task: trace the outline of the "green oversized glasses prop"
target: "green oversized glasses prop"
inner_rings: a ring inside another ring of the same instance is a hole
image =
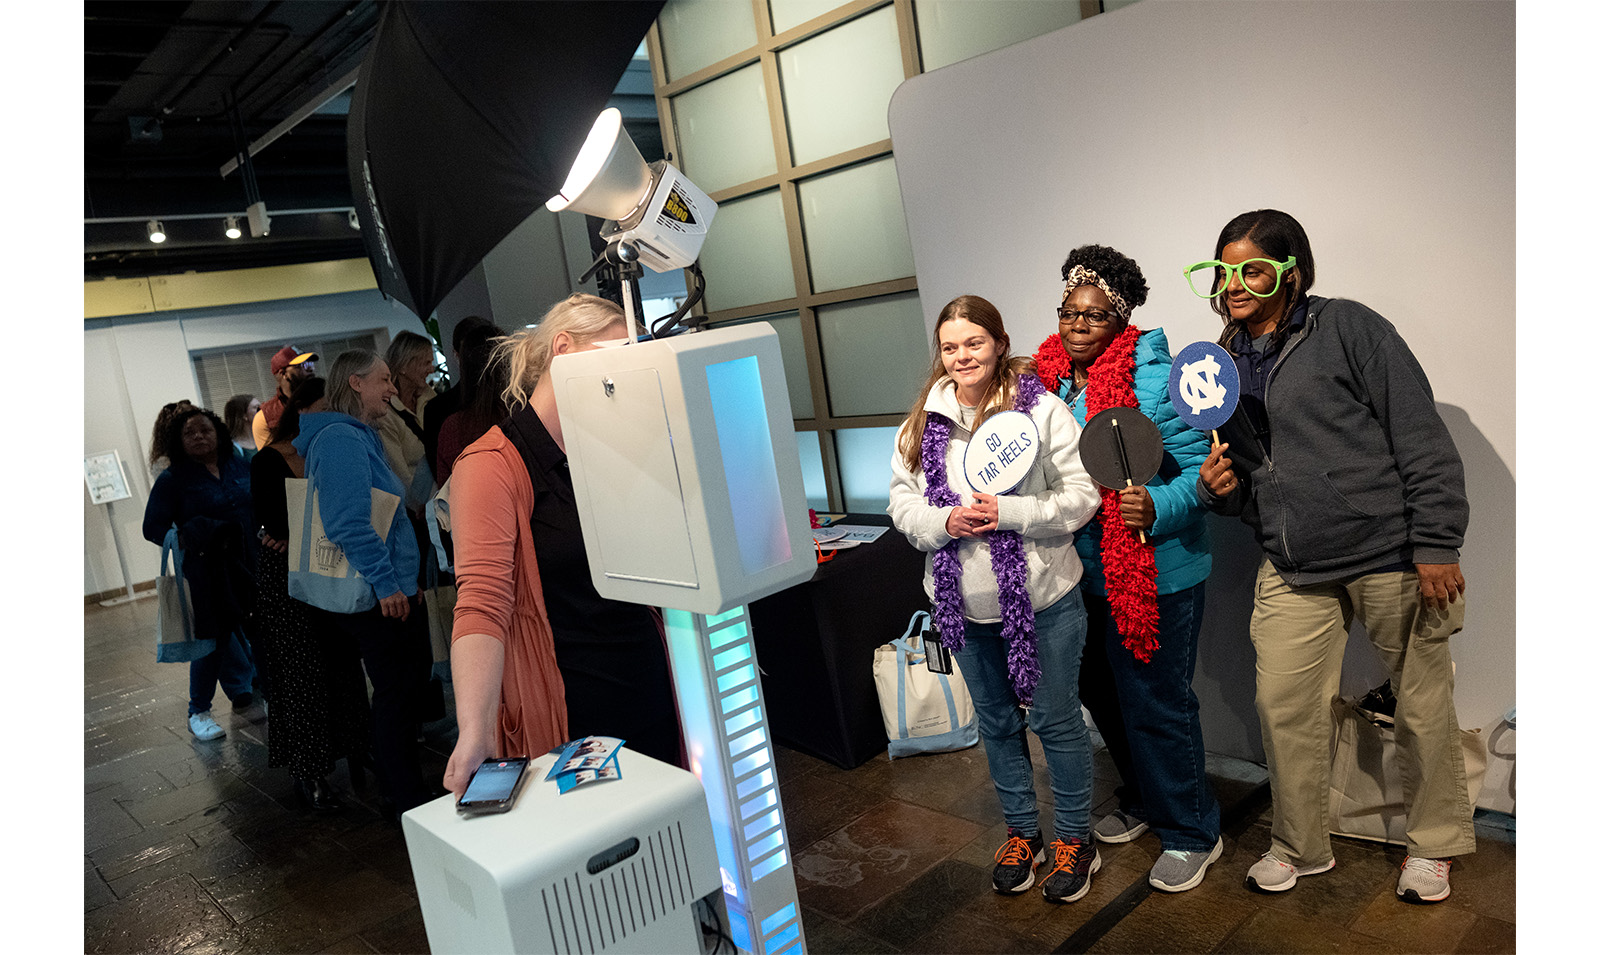
[[[1216,260],[1208,260],[1186,267],[1184,273],[1192,291],[1198,296],[1209,299],[1217,297],[1230,286],[1236,273],[1241,275],[1243,288],[1258,298],[1267,298],[1276,293],[1281,283],[1283,273],[1296,266],[1296,257],[1290,256],[1281,262],[1267,258],[1254,258],[1232,265]]]

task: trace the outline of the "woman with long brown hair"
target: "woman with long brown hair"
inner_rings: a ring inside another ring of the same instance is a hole
[[[954,652],[976,707],[978,727],[1009,832],[997,854],[992,884],[998,893],[1020,893],[1030,887],[1045,853],[1026,732],[1031,728],[1043,747],[1055,802],[1051,866],[1042,889],[1048,902],[1072,902],[1084,896],[1101,861],[1090,839],[1091,752],[1078,694],[1078,672],[1086,634],[1085,613],[1077,585],[1082,573],[1072,534],[1094,516],[1100,497],[1078,458],[1079,426],[1063,403],[1044,388],[1027,356],[1013,356],[999,311],[984,298],[964,294],[944,306],[935,325],[937,352],[923,389],[898,435],[888,509],[896,527],[928,555],[924,579],[942,644]],[[974,491],[963,463],[975,431],[994,415],[1015,410],[1027,418],[1016,444],[1037,443],[1037,455],[1015,488],[998,495]]]

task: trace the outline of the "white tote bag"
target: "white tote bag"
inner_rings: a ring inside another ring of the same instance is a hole
[[[340,545],[326,537],[317,496],[306,478],[285,478],[285,486],[289,519],[288,590],[291,597],[324,610],[337,613],[362,612],[376,605],[377,597],[370,583],[351,566]],[[400,496],[374,488],[371,492],[372,527],[381,540],[386,540],[400,501]]]
[[[903,637],[875,649],[873,668],[882,716],[889,742],[888,753],[891,759],[918,754],[956,751],[976,745],[978,740],[974,706],[954,658],[950,675],[935,673],[924,664],[923,639],[936,639],[929,631],[932,619],[926,610],[914,613]]]

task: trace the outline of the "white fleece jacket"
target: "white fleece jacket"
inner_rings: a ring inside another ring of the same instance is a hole
[[[1073,544],[1073,533],[1091,520],[1100,506],[1099,490],[1082,466],[1079,455],[1080,427],[1067,407],[1055,394],[1042,394],[1030,415],[1040,431],[1040,453],[1020,486],[999,498],[999,529],[1020,532],[1028,564],[1027,588],[1035,611],[1047,608],[1077,585],[1083,571]],[[952,540],[945,528],[951,508],[930,506],[925,499],[926,472],[911,473],[897,450],[892,460],[889,513],[894,524],[916,548],[926,552],[924,587],[931,601],[934,591],[932,553]],[[962,591],[967,619],[979,624],[1000,621],[997,585],[991,561],[987,535],[961,539],[958,552],[962,567]],[[952,421],[946,468],[951,489],[959,495],[963,505],[972,506],[974,496],[961,464],[972,433],[962,425],[955,384],[948,376],[935,385],[923,407]]]

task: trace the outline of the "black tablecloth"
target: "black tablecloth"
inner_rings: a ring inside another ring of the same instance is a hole
[[[810,581],[753,602],[749,608],[771,731],[776,742],[849,769],[861,764],[888,748],[872,673],[873,649],[903,634],[912,614],[929,606],[922,588],[924,557],[892,526],[875,542],[836,552],[833,559],[820,565]],[[889,525],[887,515],[850,515],[839,523]]]

